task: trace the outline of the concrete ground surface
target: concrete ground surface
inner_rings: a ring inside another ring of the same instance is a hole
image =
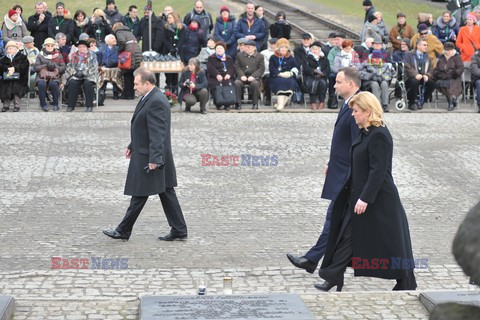
[[[128,242],[110,239],[101,233],[101,228],[119,224],[130,199],[122,194],[128,163],[121,154],[129,139],[129,123],[136,102],[108,100],[106,106],[86,114],[81,108],[72,113],[39,111],[38,105],[32,104],[29,112],[1,113],[0,194],[0,294],[11,294],[16,298],[17,306],[14,319],[138,319],[138,296],[146,294],[195,294],[197,279],[208,277],[208,294],[222,294],[222,276],[232,275],[235,294],[279,292],[299,293],[318,319],[428,319],[428,313],[418,300],[418,294],[424,291],[452,289],[473,289],[451,255],[452,239],[465,214],[479,199],[480,116],[468,103],[447,114],[444,106],[414,112],[391,112],[385,117],[394,139],[393,174],[408,216],[415,259],[428,259],[428,268],[416,270],[418,289],[414,292],[391,292],[395,281],[356,277],[348,270],[343,293],[320,293],[313,286],[319,277],[294,268],[284,256],[288,252],[302,254],[315,242],[322,228],[328,201],[320,198],[323,185],[323,168],[328,159],[332,130],[337,115],[335,111],[308,112],[298,106],[289,112],[211,112],[205,115],[175,111],[172,116],[172,141],[179,185],[176,189],[190,231],[187,242],[162,243],[156,238],[169,230],[158,198],[151,197],[139,219]],[[278,156],[278,166],[271,162],[267,166],[201,166],[204,153],[219,156]],[[88,259],[87,270],[52,270],[52,256],[67,259]],[[128,268],[121,270],[93,269],[93,259],[123,259]]]

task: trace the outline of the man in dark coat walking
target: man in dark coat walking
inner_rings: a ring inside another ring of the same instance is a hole
[[[317,242],[304,256],[298,257],[288,253],[287,257],[292,264],[299,268],[305,269],[309,273],[315,272],[318,264],[325,252],[329,235],[331,216],[334,202],[341,189],[347,180],[350,167],[350,149],[354,140],[360,131],[352,116],[352,110],[348,107],[348,103],[353,96],[359,92],[359,88],[361,84],[360,76],[354,67],[348,67],[339,70],[336,79],[335,89],[338,94],[345,99],[345,103],[340,110],[335,124],[330,152],[330,159],[327,166],[324,171],[326,177],[321,198],[332,200],[328,208],[323,230]]]
[[[158,238],[165,241],[182,240],[187,239],[187,228],[182,211],[174,190],[177,185],[176,173],[171,146],[170,132],[171,128],[171,115],[170,106],[165,96],[155,85],[155,75],[147,69],[140,68],[135,71],[135,88],[143,97],[137,105],[131,120],[131,141],[124,153],[130,161],[124,193],[132,196],[130,205],[122,222],[114,229],[104,229],[103,233],[115,239],[129,239],[133,226],[150,195],[158,194],[161,200],[164,211],[171,229],[170,233]]]

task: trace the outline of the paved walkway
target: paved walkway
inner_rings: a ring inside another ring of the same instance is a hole
[[[328,202],[319,198],[323,184],[322,169],[328,158],[335,113],[211,113],[205,116],[193,113],[173,113],[172,135],[179,185],[177,191],[189,228],[189,238],[186,242],[164,243],[157,240],[168,228],[158,199],[150,199],[134,229],[130,242],[115,241],[100,233],[102,227],[116,225],[123,216],[128,203],[123,188],[128,163],[121,154],[128,141],[132,106],[124,106],[126,112],[103,112],[104,108],[89,114],[83,112],[65,113],[22,112],[1,114],[0,193],[0,293],[14,295],[17,300],[16,319],[136,319],[138,315],[138,294],[193,294],[198,275],[208,275],[210,294],[220,293],[222,276],[233,275],[235,293],[293,292],[300,294],[319,319],[427,319],[428,315],[416,297],[420,291],[451,289],[468,289],[467,279],[456,265],[450,251],[452,239],[466,211],[478,201],[480,174],[477,160],[480,155],[480,115],[471,111],[432,113],[389,113],[387,123],[394,137],[394,176],[409,219],[415,259],[428,259],[428,269],[417,269],[418,291],[414,293],[392,293],[393,281],[365,278],[354,278],[348,273],[344,292],[321,294],[312,287],[319,277],[292,268],[285,256],[286,252],[303,253],[315,242],[321,229]],[[128,270],[52,270],[52,256],[67,259],[128,259]],[[245,154],[257,156],[278,156],[278,166],[202,167],[202,154],[238,156]]]

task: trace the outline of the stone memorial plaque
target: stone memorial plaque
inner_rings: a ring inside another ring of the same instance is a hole
[[[270,294],[266,295],[217,295],[195,296],[145,296],[140,298],[140,319],[143,320],[314,320],[316,319],[306,306],[301,298],[295,294]]]
[[[428,292],[420,294],[420,300],[430,313],[437,304],[448,303],[456,303],[460,304],[476,306],[480,307],[480,291],[444,291],[440,292]]]
[[[14,301],[13,297],[9,296],[4,296],[0,295],[0,320],[10,320],[13,314],[14,310]]]

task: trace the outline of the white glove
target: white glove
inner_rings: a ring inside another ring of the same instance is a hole
[[[294,67],[294,68],[291,69],[291,71],[295,76],[298,75],[299,71],[298,69]]]
[[[279,73],[279,76],[283,78],[290,78],[292,76],[292,72],[288,71],[283,72]]]

